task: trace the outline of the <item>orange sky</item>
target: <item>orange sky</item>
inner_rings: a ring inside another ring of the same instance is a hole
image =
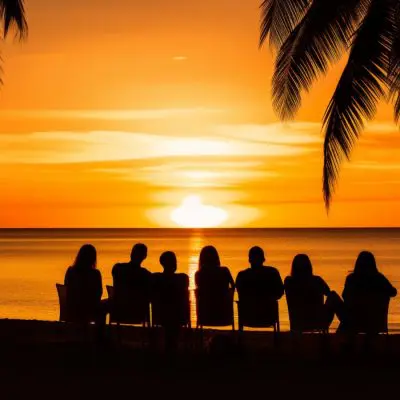
[[[321,194],[322,144],[320,121],[342,65],[335,67],[327,78],[321,80],[304,100],[302,109],[295,123],[279,124],[272,110],[270,98],[272,55],[268,49],[258,50],[259,0],[205,0],[201,2],[182,0],[159,0],[151,2],[124,0],[71,0],[65,3],[36,0],[27,3],[30,30],[28,42],[21,44],[9,40],[3,48],[5,85],[0,94],[0,186],[0,227],[129,227],[174,226],[169,214],[189,195],[200,195],[205,203],[227,210],[229,217],[224,226],[399,226],[400,180],[400,138],[389,107],[382,105],[377,118],[363,135],[353,155],[352,163],[345,164],[329,218],[325,212]]]

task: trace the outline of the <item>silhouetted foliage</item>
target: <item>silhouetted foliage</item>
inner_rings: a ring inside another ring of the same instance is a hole
[[[26,37],[28,31],[28,27],[26,19],[25,12],[24,0],[0,0],[0,19],[2,27],[2,38],[5,39],[11,30],[15,30],[16,35],[20,40]],[[0,76],[0,84],[4,83],[3,82]],[[2,71],[1,65],[0,67],[0,74]]]
[[[260,46],[269,38],[270,45],[278,51],[273,80],[273,106],[282,120],[293,119],[301,105],[302,91],[309,91],[314,81],[322,75],[326,74],[330,66],[341,58],[344,53],[349,52],[349,58],[323,119],[323,128],[325,132],[324,153],[323,186],[325,205],[329,207],[336,184],[340,166],[343,156],[349,159],[351,151],[365,124],[365,120],[371,120],[375,115],[378,101],[383,98],[393,102],[395,120],[399,123],[400,117],[400,0],[264,0],[261,5],[262,13]]]

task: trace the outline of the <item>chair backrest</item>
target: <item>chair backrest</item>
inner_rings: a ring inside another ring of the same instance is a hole
[[[146,323],[150,323],[150,301],[147,295],[140,291],[131,291],[128,293],[117,292],[113,286],[106,286],[111,305],[110,308],[110,322],[125,324],[131,324],[133,325]]]
[[[70,309],[70,306],[68,305],[67,292],[67,287],[62,284],[56,284],[56,287],[58,295],[60,312],[59,313],[59,321],[61,322],[86,323],[95,322],[96,318],[96,312],[91,305],[89,308],[84,306],[79,309]]]
[[[197,322],[197,326],[211,326],[220,327],[234,325],[234,310],[233,306],[234,302],[234,289],[231,289],[212,294],[206,290],[201,290],[201,292],[197,288],[195,292],[196,296]]]
[[[390,299],[391,298],[383,296],[366,295],[364,296],[358,296],[350,301],[346,302],[346,309],[348,313],[349,325],[350,329],[358,333],[384,333],[388,332],[388,314]]]
[[[190,309],[191,307],[189,289],[180,294],[180,296],[176,297],[171,301],[171,298],[165,298],[161,293],[153,293],[151,302],[152,310],[152,322],[153,326],[164,326],[168,324],[177,324],[181,326],[190,325],[191,316]]]
[[[67,299],[67,293],[66,286],[61,284],[56,283],[56,287],[59,301],[59,321],[63,322],[67,322],[68,320]]]
[[[286,293],[286,298],[288,307],[290,324],[290,330],[302,332],[323,331],[329,328],[325,313],[324,312],[324,307],[323,303],[308,303],[304,302],[302,296]]]
[[[273,299],[261,298],[260,299],[249,296],[241,296],[238,303],[239,319],[239,325],[243,327],[258,328],[270,327],[273,326],[279,322],[279,312],[278,301]]]

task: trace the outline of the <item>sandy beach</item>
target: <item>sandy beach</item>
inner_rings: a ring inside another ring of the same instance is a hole
[[[400,387],[399,371],[400,334],[377,338],[366,350],[364,337],[359,335],[355,348],[351,351],[345,351],[342,338],[334,334],[330,335],[328,344],[315,334],[293,339],[289,333],[282,333],[279,347],[274,347],[272,334],[264,332],[245,332],[241,347],[236,346],[236,340],[229,341],[230,332],[222,332],[229,339],[218,339],[219,345],[212,350],[211,339],[217,333],[205,331],[205,345],[203,350],[194,344],[198,342],[195,334],[189,340],[189,346],[183,342],[177,355],[168,358],[162,350],[159,334],[155,333],[151,342],[142,347],[141,328],[124,327],[120,345],[116,340],[115,331],[111,332],[113,339],[108,345],[100,347],[82,339],[74,326],[54,322],[11,320],[0,320],[2,399],[16,399],[30,397],[46,399],[141,397],[152,398],[168,397],[185,398],[219,398],[267,397],[292,398],[304,397],[343,398],[381,398],[395,395]]]

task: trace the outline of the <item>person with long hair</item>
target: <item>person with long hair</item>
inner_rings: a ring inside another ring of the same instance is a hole
[[[368,251],[362,251],[357,258],[353,272],[347,276],[343,293],[343,298],[345,302],[351,301],[354,298],[366,295],[371,295],[380,296],[388,298],[395,297],[397,294],[397,290],[382,273],[379,273],[374,255]]]
[[[343,297],[346,311],[346,321],[341,328],[350,332],[378,333],[387,331],[387,321],[390,298],[397,296],[397,290],[382,273],[379,273],[374,255],[368,251],[362,251],[357,258],[353,272],[347,276],[343,293]]]
[[[299,254],[294,257],[292,264],[291,275],[285,278],[284,284],[288,305],[291,322],[291,326],[297,327],[312,328],[328,329],[332,322],[336,313],[340,321],[343,316],[343,301],[337,293],[331,290],[323,278],[314,274],[312,264],[310,258],[305,254]]]
[[[229,269],[227,267],[221,266],[220,258],[217,249],[213,246],[205,246],[200,253],[198,270],[195,275],[195,279],[196,285],[199,290],[216,291],[221,290],[225,290],[230,288],[234,288],[234,281]]]
[[[105,314],[101,312],[101,299],[103,291],[102,284],[102,277],[100,272],[97,268],[97,253],[95,247],[90,244],[85,244],[80,248],[73,264],[67,269],[64,282],[66,287],[67,295],[67,305],[68,313],[72,319],[79,320],[98,320],[101,318],[105,318]]]
[[[198,270],[195,275],[196,290],[197,296],[197,316],[199,325],[209,325],[216,326],[229,325],[230,318],[233,308],[233,291],[235,287],[234,281],[229,269],[221,264],[220,258],[217,249],[212,246],[206,246],[201,250],[199,258],[199,265]]]

